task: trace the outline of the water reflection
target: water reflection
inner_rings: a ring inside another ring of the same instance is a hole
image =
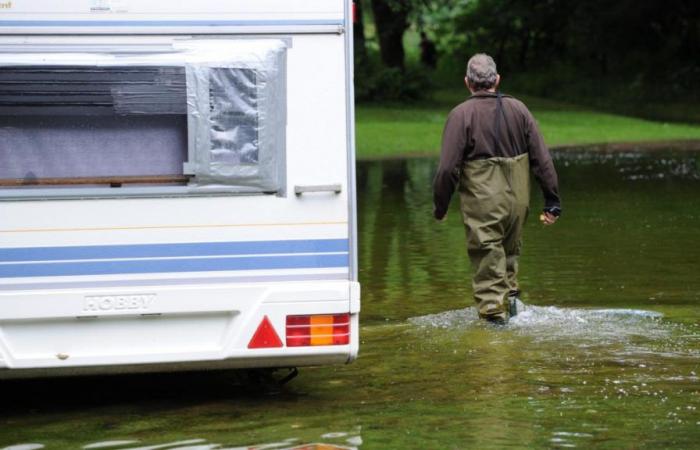
[[[431,182],[435,164],[428,160],[399,160],[363,164],[359,166],[358,180],[361,188],[358,200],[360,206],[359,225],[361,239],[359,256],[360,278],[363,285],[363,302],[371,308],[365,311],[364,319],[405,318],[419,313],[430,307],[426,302],[443,296],[448,285],[457,296],[466,296],[470,289],[464,281],[469,272],[464,242],[464,233],[461,229],[447,228],[437,229],[432,214]],[[439,310],[440,306],[434,304],[435,310]],[[447,252],[450,260],[444,259]]]
[[[671,179],[682,180],[700,180],[700,155],[695,152],[664,152],[654,153],[634,151],[606,152],[576,151],[560,151],[553,154],[556,165],[565,168],[575,165],[579,167],[593,166],[597,169],[618,174],[622,180],[631,181]]]
[[[300,444],[298,438],[292,438],[279,442],[275,442],[252,445],[231,447],[216,443],[210,443],[205,439],[192,439],[153,445],[139,445],[138,441],[132,440],[120,440],[97,442],[78,447],[86,450],[95,449],[122,450],[274,450],[357,450],[358,446],[362,444],[361,436],[345,432],[324,433],[321,437],[323,443]],[[35,450],[44,449],[45,445],[32,443],[30,444],[19,444],[1,448],[0,450]],[[344,441],[347,445],[339,445],[327,442]]]
[[[31,443],[27,444],[21,444],[13,445],[8,447],[4,447],[3,450],[36,450],[43,449],[44,445],[40,444]]]
[[[696,231],[700,218],[700,154],[692,152],[597,152],[568,150],[553,153],[560,175],[565,214],[558,225],[546,229],[532,219],[526,224],[520,279],[526,302],[534,305],[641,307],[663,308],[669,305],[684,305],[700,300],[700,240]],[[358,171],[359,191],[360,266],[365,321],[404,320],[409,317],[473,305],[469,263],[466,255],[464,234],[456,200],[452,203],[446,223],[436,223],[432,217],[431,183],[436,162],[433,158],[362,163]],[[541,194],[533,184],[532,207],[535,212],[542,207]],[[684,314],[679,310],[671,314]]]
[[[111,448],[114,447],[120,447],[132,444],[135,444],[139,441],[131,440],[115,440],[111,441],[106,441],[93,443],[85,445],[82,448],[87,450],[88,449]],[[201,442],[198,439],[196,443]]]

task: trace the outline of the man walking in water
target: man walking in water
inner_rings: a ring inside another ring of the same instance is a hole
[[[555,224],[561,212],[557,175],[550,155],[532,115],[523,103],[512,97],[497,91],[500,79],[494,60],[486,54],[476,54],[468,61],[465,82],[472,95],[450,112],[443,133],[440,162],[434,181],[434,217],[439,220],[444,220],[454,189],[459,186],[462,214],[467,236],[467,247],[473,271],[473,289],[480,317],[495,323],[503,324],[516,313],[515,306],[519,295],[517,275],[523,225],[529,212],[530,169],[544,193],[545,207],[540,219],[546,225]]]

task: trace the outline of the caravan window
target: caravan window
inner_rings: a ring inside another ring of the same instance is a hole
[[[0,176],[3,186],[38,186],[141,182],[186,183],[182,166],[187,160],[187,134],[185,82],[184,69],[161,67],[142,67],[20,66],[0,68]]]
[[[0,55],[0,196],[108,195],[189,194],[217,192],[283,192],[284,172],[286,110],[285,91],[285,45],[280,41],[249,41],[192,41],[173,45],[171,51],[124,54],[117,49],[107,53],[63,54],[59,52]]]

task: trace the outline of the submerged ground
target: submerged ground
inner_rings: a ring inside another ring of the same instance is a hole
[[[562,184],[564,214],[557,226],[545,229],[531,219],[526,229],[521,281],[525,292],[523,312],[505,328],[483,325],[474,316],[462,225],[454,208],[445,223],[435,223],[431,216],[430,183],[435,167],[434,158],[365,162],[358,166],[360,258],[363,303],[360,358],[352,365],[301,369],[300,376],[282,389],[260,388],[233,372],[0,382],[0,449],[72,448],[157,449],[287,448],[312,443],[362,449],[644,448],[695,448],[700,438],[700,259],[700,152],[599,152],[571,151],[554,153]],[[542,204],[535,189],[532,205],[535,212]]]

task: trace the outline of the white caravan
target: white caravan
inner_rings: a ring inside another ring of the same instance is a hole
[[[193,3],[156,0],[0,0],[0,377],[208,368],[266,368],[351,362],[357,356],[360,301],[357,267],[352,69],[352,6],[349,0],[202,0]]]

